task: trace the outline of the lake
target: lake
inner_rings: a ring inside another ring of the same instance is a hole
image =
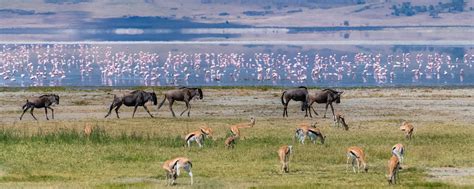
[[[474,46],[467,44],[436,44],[432,45],[423,43],[405,44],[397,42],[373,43],[367,41],[343,43],[335,42],[274,41],[258,42],[247,41],[223,42],[214,41],[206,42],[191,42],[108,42],[10,43],[0,44],[0,86],[13,87],[44,86],[211,86],[275,86],[288,87],[301,85],[327,87],[395,86],[472,86],[474,82]]]

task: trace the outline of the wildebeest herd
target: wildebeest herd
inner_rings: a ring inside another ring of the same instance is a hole
[[[119,117],[119,110],[122,105],[130,107],[134,107],[132,118],[133,118],[138,107],[142,106],[151,117],[154,117],[147,108],[146,103],[150,101],[160,109],[164,104],[167,99],[172,117],[176,117],[172,107],[175,101],[181,101],[185,103],[186,109],[179,115],[182,116],[186,111],[189,118],[191,109],[190,101],[195,98],[203,99],[203,93],[201,88],[179,87],[179,88],[165,92],[162,102],[158,105],[156,93],[141,90],[137,90],[124,94],[113,96],[113,100],[105,117],[108,118],[114,109],[118,119]],[[333,102],[340,103],[343,92],[332,89],[326,89],[320,90],[310,93],[306,87],[302,86],[297,88],[282,91],[281,100],[283,107],[283,117],[288,117],[288,105],[291,100],[301,102],[301,111],[305,111],[305,117],[312,116],[311,110],[318,115],[312,105],[315,103],[321,104],[325,104],[325,112],[323,117],[325,118],[329,105],[333,114],[334,126],[342,125],[346,131],[350,129],[345,120],[343,114],[334,112]],[[34,108],[44,108],[46,119],[49,120],[48,113],[48,109],[51,110],[52,118],[54,120],[54,110],[51,106],[59,103],[59,96],[55,94],[46,94],[38,97],[28,98],[22,108],[23,111],[20,117],[21,121],[25,113],[29,110],[32,117],[37,120],[33,113]],[[193,184],[193,175],[191,170],[192,166],[191,160],[185,157],[178,157],[167,161],[162,165],[166,173],[166,183],[173,185],[182,168],[187,172],[191,178],[191,184]],[[307,137],[313,144],[319,139],[323,146],[326,138],[321,129],[314,124],[301,123],[295,130],[294,137],[299,143],[304,144]],[[388,163],[388,180],[389,184],[395,184],[398,178],[398,172],[401,168],[400,164],[403,162],[403,157],[405,150],[403,144],[398,143],[392,147],[391,152],[392,156]],[[363,149],[357,146],[347,147],[346,153],[347,159],[347,170],[351,164],[354,172],[359,172],[361,167],[366,173],[368,170],[366,159],[366,155]],[[201,126],[199,129],[186,135],[185,140],[186,146],[191,147],[192,142],[196,142],[201,149],[204,143],[205,138],[212,137],[213,132],[211,128],[207,126]],[[251,117],[250,122],[232,125],[229,129],[230,136],[225,140],[225,144],[226,148],[234,148],[237,140],[242,136],[240,130],[244,128],[253,128],[256,122],[255,118]],[[293,145],[284,145],[279,148],[277,152],[281,165],[281,172],[286,173],[290,171],[289,167],[290,157],[293,153]],[[403,122],[400,130],[404,131],[406,139],[411,140],[414,128],[413,125],[407,122]],[[89,134],[93,131],[89,125],[84,130],[84,134]]]

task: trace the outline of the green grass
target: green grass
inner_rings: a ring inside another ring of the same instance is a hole
[[[471,126],[454,123],[425,123],[430,126],[417,127],[412,141],[406,141],[398,128],[391,126],[396,121],[376,122],[366,121],[352,125],[365,124],[361,129],[353,128],[347,132],[339,128],[328,127],[329,121],[324,120],[322,130],[327,136],[326,144],[296,144],[293,139],[293,132],[296,125],[295,120],[287,119],[259,119],[255,127],[242,130],[243,139],[239,140],[233,150],[225,149],[223,143],[229,125],[245,120],[239,119],[216,118],[174,119],[153,119],[149,118],[131,119],[87,120],[96,122],[91,136],[85,136],[82,131],[83,121],[66,121],[44,122],[37,126],[34,122],[23,122],[13,127],[5,127],[0,130],[0,172],[4,172],[0,179],[0,185],[11,183],[48,183],[52,186],[75,183],[84,187],[113,188],[147,188],[164,187],[164,173],[161,166],[165,160],[178,156],[188,156],[193,162],[193,171],[195,175],[195,188],[246,188],[250,187],[263,188],[311,188],[315,187],[330,188],[364,187],[377,188],[388,186],[385,178],[386,170],[386,163],[390,156],[390,149],[393,144],[401,142],[407,147],[405,167],[400,173],[400,187],[444,188],[458,186],[447,183],[431,182],[427,180],[427,167],[473,167],[474,151],[469,146],[474,146],[474,130]],[[367,153],[369,172],[357,174],[345,171],[345,149],[352,145],[362,146]],[[183,136],[188,132],[196,129],[205,122],[214,129],[214,140],[206,140],[204,148],[200,149],[194,143],[191,149],[185,148]],[[294,154],[291,159],[289,174],[280,174],[276,151],[282,144],[294,144]],[[189,182],[187,175],[183,174],[178,180],[178,186],[187,187]]]

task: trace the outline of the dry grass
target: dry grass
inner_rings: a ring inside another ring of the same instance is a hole
[[[103,119],[111,96],[104,91],[65,91],[59,92],[63,97],[60,105],[55,108],[57,121],[45,121],[43,111],[37,111],[38,122],[30,120],[18,121],[18,103],[11,102],[4,104],[0,113],[2,117],[0,135],[0,187],[68,187],[73,186],[111,188],[125,188],[134,187],[145,188],[164,187],[164,175],[160,165],[164,160],[177,156],[189,156],[193,161],[196,186],[204,188],[237,188],[260,187],[292,188],[296,186],[301,188],[324,187],[366,187],[377,188],[386,186],[386,162],[390,156],[390,148],[393,144],[401,142],[407,147],[406,164],[400,174],[401,187],[468,187],[473,175],[461,176],[457,179],[429,179],[431,168],[441,167],[467,168],[474,167],[472,160],[474,152],[470,147],[474,145],[473,110],[473,99],[465,96],[472,94],[472,89],[412,89],[345,89],[342,103],[336,106],[336,110],[343,111],[350,128],[348,132],[333,127],[331,119],[304,118],[296,103],[292,103],[289,114],[290,118],[281,118],[281,103],[276,95],[281,89],[205,89],[204,101],[194,101],[191,117],[171,118],[166,106],[158,112],[158,118],[149,118],[142,109],[135,119],[131,119],[131,108],[124,108],[121,113],[122,119],[111,118]],[[317,144],[298,145],[293,139],[294,130],[299,123],[317,121],[327,138],[325,145]],[[345,173],[345,148],[356,144],[364,148],[368,156],[369,174]],[[203,124],[207,124],[214,129],[214,140],[207,140],[203,149],[198,149],[196,145],[186,150],[182,136]],[[234,150],[225,149],[224,142],[230,125],[247,121],[251,114],[257,118],[256,127],[242,130],[243,139],[238,141]],[[279,172],[276,151],[281,144],[293,144],[296,148],[290,164],[290,173],[283,175]],[[412,121],[415,127],[414,139],[407,142],[398,127],[403,120]],[[96,129],[89,138],[82,134],[85,124],[92,124]],[[447,99],[432,99],[435,94],[456,94]],[[188,179],[185,175],[178,179],[179,186],[187,187]],[[91,103],[86,106],[78,106],[73,103],[80,98]],[[17,96],[30,95],[19,92],[5,92],[1,95]],[[177,113],[184,109],[181,103],[174,108]],[[369,96],[373,93],[381,93],[383,97]],[[398,93],[400,98],[391,98]],[[317,112],[322,113],[320,104]]]

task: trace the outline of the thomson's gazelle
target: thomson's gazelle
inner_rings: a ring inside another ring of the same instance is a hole
[[[165,168],[166,175],[166,179],[167,185],[173,185],[180,174],[180,168],[182,168],[187,172],[190,177],[191,181],[191,185],[193,184],[193,180],[192,165],[191,161],[187,158],[183,157],[178,157],[173,159],[165,161],[162,167],[164,170]]]
[[[290,145],[283,145],[285,146],[281,146],[278,151],[278,154],[281,165],[281,170],[282,174],[284,172],[288,173],[289,171],[289,160],[290,156],[292,153],[292,146]]]
[[[352,146],[354,147],[349,147],[346,154],[347,156],[347,161],[346,172],[349,168],[349,161],[351,161],[352,167],[354,172],[356,172],[355,166],[356,167],[357,165],[357,171],[358,173],[362,164],[363,167],[365,172],[369,171],[368,170],[368,167],[367,167],[365,154],[361,148],[356,146]]]
[[[401,131],[404,131],[405,135],[406,138],[410,140],[411,140],[413,133],[414,129],[413,125],[405,121],[402,124],[402,126],[400,128]]]
[[[204,127],[200,127],[200,130],[192,132],[186,135],[185,138],[188,148],[191,144],[194,140],[198,144],[200,148],[202,147],[204,139],[204,137],[212,137],[212,129],[206,126]]]
[[[395,144],[392,148],[392,155],[393,155],[397,156],[400,162],[400,164],[403,163],[404,157],[405,149],[403,145],[404,144],[399,143],[397,144]]]
[[[342,127],[343,126],[345,130],[349,130],[349,128],[346,122],[345,121],[344,115],[340,114],[342,113],[337,113],[335,117],[336,117],[335,126],[339,127],[342,123]]]
[[[324,144],[326,136],[323,135],[319,128],[316,128],[315,125],[317,123],[315,123],[311,125],[312,126],[305,124],[301,124],[300,127],[297,128],[295,132],[295,138],[302,144],[304,144],[304,142],[307,135],[313,143],[316,143],[317,138],[319,137],[321,141],[322,144]]]
[[[396,184],[398,177],[398,170],[400,169],[399,158],[396,156],[394,155],[393,154],[388,163],[388,183],[391,184]]]
[[[242,123],[234,125],[230,127],[230,131],[233,136],[240,137],[240,130],[238,129],[245,128],[250,128],[254,126],[256,121],[254,117],[251,117],[250,122],[251,123]]]

